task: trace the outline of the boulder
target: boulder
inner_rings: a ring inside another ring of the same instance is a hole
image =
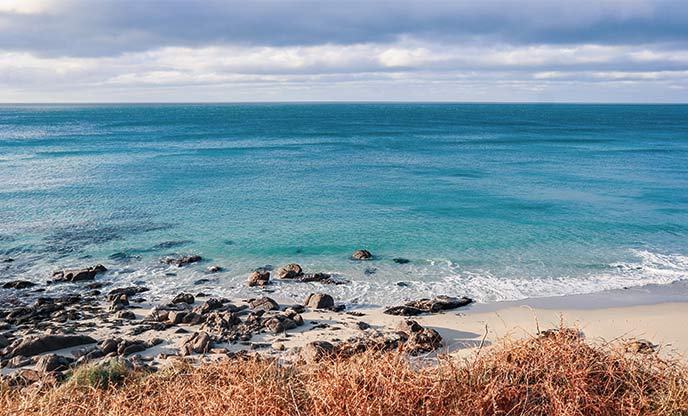
[[[112,299],[109,307],[109,311],[111,312],[115,312],[120,311],[126,308],[129,304],[128,296],[126,294],[122,294]]]
[[[406,350],[412,354],[417,354],[425,352],[430,352],[442,346],[442,338],[438,332],[431,328],[422,328],[421,330],[411,333],[406,343]]]
[[[42,373],[46,373],[50,372],[67,370],[69,367],[72,361],[66,357],[53,354],[49,354],[40,357],[36,364],[36,370]]]
[[[8,282],[2,285],[2,288],[7,289],[23,289],[32,287],[36,285],[35,283],[29,281],[23,280],[17,280]]]
[[[270,272],[262,269],[259,269],[250,274],[247,281],[247,285],[252,287],[255,286],[263,286],[269,284],[270,276]]]
[[[278,278],[283,279],[292,279],[300,277],[303,275],[303,271],[300,265],[294,263],[290,263],[283,266],[277,270],[277,274]]]
[[[249,302],[250,307],[254,310],[258,311],[259,310],[267,311],[274,310],[278,310],[280,305],[272,299],[268,297],[261,297],[263,298],[256,299]]]
[[[177,304],[181,303],[192,304],[196,301],[193,295],[185,293],[181,293],[174,297],[173,301],[172,299],[172,304]]]
[[[472,299],[465,297],[456,298],[442,295],[431,299],[422,299],[406,303],[405,305],[401,306],[390,307],[384,311],[385,314],[407,316],[414,316],[423,313],[436,313],[445,310],[453,309],[467,305],[473,302]]]
[[[213,344],[213,339],[208,333],[204,332],[197,332],[187,338],[182,346],[182,355],[189,355],[193,353],[206,353],[212,348]]]
[[[369,260],[373,258],[373,256],[370,251],[363,249],[361,250],[357,250],[352,254],[351,258],[354,260]]]
[[[52,274],[53,282],[76,282],[88,280],[94,280],[96,275],[104,272],[108,270],[101,264],[95,266],[82,269],[74,270],[67,270],[57,271]]]
[[[268,329],[274,333],[281,333],[287,330],[296,328],[298,326],[295,321],[285,316],[281,315],[277,315],[268,319],[263,322],[263,326]]]
[[[308,295],[305,301],[305,305],[311,308],[316,309],[326,309],[334,307],[334,299],[330,295],[323,293],[312,293]]]
[[[85,344],[96,343],[96,340],[88,336],[82,335],[32,335],[24,338],[17,342],[16,345],[8,347],[10,352],[6,355],[10,358],[19,355],[23,355],[28,357],[47,352],[76,346]]]

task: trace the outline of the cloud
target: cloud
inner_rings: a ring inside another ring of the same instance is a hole
[[[688,81],[688,3],[678,0],[579,1],[575,2],[486,0],[479,2],[417,1],[367,1],[329,2],[302,0],[268,0],[249,2],[174,0],[103,0],[96,2],[84,0],[4,0],[0,2],[0,101],[122,100],[133,101],[169,100],[308,99],[358,99],[488,100],[578,100],[582,91],[591,94],[588,100],[688,101],[684,95]]]

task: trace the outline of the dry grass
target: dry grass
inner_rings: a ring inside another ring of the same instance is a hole
[[[410,360],[400,353],[371,353],[308,365],[280,366],[269,360],[236,360],[197,367],[181,366],[151,375],[130,376],[121,384],[87,386],[82,383],[68,382],[56,387],[30,388],[19,391],[0,386],[0,413],[19,415],[335,415],[688,415],[688,370],[685,363],[661,360],[656,354],[628,354],[611,347],[592,347],[567,329],[546,336],[517,341],[506,340],[470,362],[458,362],[448,357],[436,358],[430,365]]]

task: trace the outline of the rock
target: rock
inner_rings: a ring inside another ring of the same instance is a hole
[[[168,316],[168,320],[171,324],[172,325],[176,325],[182,323],[188,312],[184,311],[169,311]]]
[[[6,365],[7,368],[18,368],[34,364],[34,360],[30,358],[26,357],[22,355],[19,355],[14,357],[9,360],[8,361]]]
[[[209,351],[212,347],[213,343],[213,339],[208,333],[204,332],[196,332],[188,338],[185,341],[182,347],[182,355],[189,355],[193,353],[205,353]]]
[[[370,328],[370,325],[367,323],[362,321],[358,321],[353,324],[353,326],[356,328],[360,330],[365,330]]]
[[[442,339],[440,335],[436,330],[429,328],[422,328],[421,330],[411,333],[406,344],[406,350],[412,354],[416,354],[426,352],[430,352],[442,346]]]
[[[108,293],[107,298],[110,301],[114,300],[114,299],[123,294],[128,296],[132,296],[149,290],[148,288],[140,286],[129,286],[131,287],[117,288],[112,290]]]
[[[434,313],[444,310],[454,309],[460,307],[465,306],[473,302],[471,298],[463,297],[459,298],[440,295],[433,299],[423,299],[407,303],[406,306],[415,307],[424,311]]]
[[[12,258],[5,258],[1,260],[0,261],[2,263],[10,263],[16,261]]]
[[[296,328],[298,326],[295,321],[285,316],[278,315],[267,319],[269,320],[264,321],[263,326],[267,328],[274,333],[279,333],[284,332],[287,330]]]
[[[172,304],[177,304],[181,303],[192,304],[196,301],[193,295],[185,293],[180,293],[172,300]]]
[[[423,313],[436,313],[443,310],[453,309],[467,305],[473,302],[471,298],[463,297],[459,298],[446,296],[438,296],[433,299],[422,299],[406,303],[405,305],[401,306],[390,307],[384,311],[385,314],[407,316],[414,316]]]
[[[7,347],[11,350],[7,354],[9,358],[19,355],[32,356],[46,352],[73,347],[85,344],[96,343],[96,340],[88,336],[82,335],[30,335],[17,342],[16,346]]]
[[[305,306],[315,309],[325,309],[334,307],[334,299],[330,295],[322,293],[312,293],[308,295],[305,301]]]
[[[221,308],[223,304],[222,300],[215,298],[210,298],[206,301],[199,307],[194,308],[194,311],[200,314],[204,314],[209,312],[209,311]]]
[[[182,267],[189,264],[198,262],[202,260],[202,257],[195,255],[186,255],[176,258],[166,258],[162,260],[164,263],[178,267]]]
[[[97,265],[92,267],[76,270],[67,270],[57,271],[52,274],[53,282],[77,282],[87,280],[94,280],[96,275],[104,272],[108,270],[101,264]]]
[[[393,262],[399,264],[405,264],[410,263],[410,261],[409,259],[401,258],[393,258]]]
[[[335,353],[335,346],[327,341],[313,341],[303,346],[300,352],[301,358],[307,362],[317,362],[323,359],[333,357]]]
[[[322,282],[331,279],[331,275],[326,273],[307,273],[309,274],[304,274],[300,277],[300,281],[305,282]]]
[[[50,372],[67,370],[69,367],[72,361],[65,357],[54,354],[49,354],[40,357],[37,362],[36,366],[36,370],[42,373],[46,373]]]
[[[409,334],[421,331],[423,328],[417,321],[409,319],[402,320],[398,327],[400,330]]]
[[[272,348],[278,351],[284,351],[286,348],[284,344],[279,342],[276,342],[272,344]]]
[[[222,271],[223,270],[222,267],[215,265],[207,267],[207,271],[210,273],[217,273]]]
[[[193,282],[194,285],[200,285],[211,282],[210,281],[210,279],[205,278],[201,278]]]
[[[10,343],[6,336],[0,333],[0,349],[7,347]]]
[[[121,355],[125,355],[124,356],[132,354],[139,352],[144,351],[147,349],[146,345],[142,342],[137,342],[126,346],[121,352]]]
[[[126,294],[122,294],[112,299],[109,309],[110,312],[116,312],[121,310],[129,306],[129,302],[128,297]]]
[[[35,283],[29,281],[23,280],[14,280],[16,281],[11,281],[6,283],[2,285],[2,288],[7,289],[23,289],[32,287],[36,285]]]
[[[252,287],[255,286],[263,286],[269,284],[270,276],[270,272],[264,270],[260,270],[255,271],[249,276],[247,281],[247,285]]]
[[[292,279],[297,278],[303,275],[303,271],[300,265],[294,263],[290,263],[283,266],[277,270],[277,274],[278,278],[283,279]]]
[[[125,320],[134,320],[136,319],[136,315],[133,312],[129,311],[121,311],[117,313],[117,318]]]
[[[268,297],[261,297],[263,298],[256,299],[249,302],[250,307],[254,310],[258,311],[259,310],[267,311],[272,310],[279,310],[279,305],[274,300]]]
[[[103,340],[99,345],[98,345],[102,353],[105,355],[109,354],[113,352],[116,352],[118,348],[118,341],[115,339],[111,338]]]
[[[373,256],[370,251],[364,249],[362,250],[358,250],[353,253],[351,257],[354,260],[369,260],[373,258]]]
[[[396,307],[391,307],[384,310],[385,314],[393,315],[408,316],[415,316],[420,314],[424,312],[423,310],[413,307],[405,306],[394,306]]]

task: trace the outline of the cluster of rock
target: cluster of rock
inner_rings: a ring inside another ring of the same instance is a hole
[[[276,272],[277,279],[286,280],[292,280],[302,282],[317,282],[325,284],[344,284],[349,283],[345,280],[339,279],[334,277],[330,274],[324,273],[305,273],[300,265],[293,263],[289,263],[279,268]],[[261,287],[270,284],[271,275],[270,270],[263,268],[259,268],[252,272],[249,276],[246,284],[251,287],[259,286]]]

